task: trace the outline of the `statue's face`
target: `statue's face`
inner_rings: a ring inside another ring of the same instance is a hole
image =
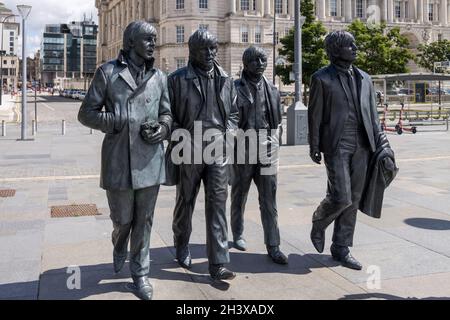
[[[259,55],[256,56],[256,57],[245,66],[245,71],[252,77],[257,78],[261,78],[263,75],[267,67],[267,56]]]
[[[137,38],[133,41],[132,46],[132,50],[134,50],[136,54],[136,55],[140,57],[146,61],[150,60],[152,57],[155,49],[156,43],[156,35],[149,33],[142,33],[137,36]]]
[[[339,54],[339,59],[348,62],[353,62],[356,60],[358,47],[357,47],[354,38],[348,45],[341,47]]]
[[[205,71],[210,71],[214,66],[214,61],[216,57],[217,53],[217,45],[212,43],[202,45],[192,50],[190,58],[194,63],[197,67]]]

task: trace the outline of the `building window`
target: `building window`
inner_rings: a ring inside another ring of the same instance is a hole
[[[184,26],[176,26],[176,42],[179,43],[184,43]]]
[[[356,16],[359,18],[363,18],[363,0],[357,0],[356,3]]]
[[[253,0],[253,10],[256,11],[257,9],[257,7],[256,0]]]
[[[248,43],[249,41],[248,27],[246,26],[242,26],[241,29],[241,42],[244,43]]]
[[[401,5],[400,1],[396,1],[395,4],[395,17],[397,18],[401,18]]]
[[[209,25],[207,24],[199,24],[199,28],[198,28],[199,30],[208,31]]]
[[[179,69],[180,69],[186,66],[186,59],[184,58],[175,58],[176,64],[176,68]]]
[[[208,0],[199,0],[199,8],[202,9],[208,9]]]
[[[330,0],[329,4],[330,12],[330,16],[337,16],[337,0]]]
[[[162,14],[166,14],[166,0],[162,0],[161,4],[161,8]]]
[[[434,4],[430,3],[429,2],[428,9],[428,17],[429,21],[433,21],[434,19]]]
[[[185,7],[184,0],[176,0],[176,9],[179,10],[184,9]]]
[[[261,25],[260,27],[259,25],[255,27],[255,43],[261,43],[262,41],[262,30]]]
[[[275,13],[277,14],[281,14],[283,13],[283,9],[282,2],[284,0],[275,0]]]
[[[10,31],[10,36],[13,37],[14,35],[14,31]]]
[[[405,18],[409,18],[409,4],[407,0],[405,3],[405,9],[404,7],[405,13],[404,11]]]
[[[249,11],[250,9],[250,0],[240,0],[240,7],[242,11]]]
[[[438,34],[438,41],[442,41],[443,39],[443,35],[442,34]]]

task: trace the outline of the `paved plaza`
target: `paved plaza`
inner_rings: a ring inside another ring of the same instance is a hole
[[[237,278],[229,283],[214,283],[209,278],[205,242],[205,223],[203,190],[199,195],[194,215],[191,245],[193,268],[189,271],[183,269],[175,262],[171,226],[175,197],[175,188],[162,187],[157,205],[151,242],[151,281],[155,288],[154,299],[196,300],[215,299],[231,300],[238,299],[264,300],[311,299],[450,299],[450,133],[445,131],[427,131],[422,129],[416,134],[388,135],[401,172],[386,193],[382,217],[379,221],[359,213],[353,255],[365,265],[361,272],[340,267],[329,255],[332,227],[327,234],[327,244],[324,254],[317,254],[309,239],[312,213],[325,195],[326,175],[324,166],[314,165],[308,157],[308,146],[282,147],[279,173],[278,209],[283,251],[289,256],[289,266],[274,265],[266,254],[257,198],[256,188],[252,186],[246,212],[245,236],[249,247],[247,253],[230,249],[231,263],[229,268],[237,273]],[[9,124],[6,137],[0,137],[0,189],[15,189],[15,197],[0,199],[0,299],[137,299],[124,285],[130,281],[128,263],[120,274],[114,274],[112,264],[111,224],[105,192],[99,188],[100,150],[103,134],[81,126],[75,119],[80,103],[57,97],[39,97],[39,127],[34,142],[17,142],[21,130],[17,124]],[[50,209],[53,205],[95,204],[102,215],[90,217],[50,218]],[[72,275],[80,271],[81,276],[78,288],[74,284]],[[61,119],[66,119],[66,136],[61,135]],[[35,116],[30,110],[30,119]]]

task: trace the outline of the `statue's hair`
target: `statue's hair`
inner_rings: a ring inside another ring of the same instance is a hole
[[[328,56],[331,61],[335,60],[335,58],[339,56],[339,52],[342,47],[348,46],[355,40],[354,36],[350,33],[346,31],[341,30],[331,32],[326,36],[325,41],[325,48]]]
[[[130,23],[126,28],[123,35],[123,49],[126,53],[130,51],[132,42],[135,41],[139,34],[150,34],[156,36],[157,36],[157,31],[155,27],[148,22],[140,20],[141,21],[135,21]]]
[[[244,67],[245,66],[252,61],[253,61],[259,57],[263,57],[267,59],[267,54],[263,48],[254,46],[251,46],[244,51],[242,60],[243,62]]]
[[[217,38],[209,32],[206,30],[202,29],[198,29],[190,36],[188,44],[189,46],[189,53],[193,52],[196,48],[204,46],[211,46],[209,45],[217,46],[218,42]]]

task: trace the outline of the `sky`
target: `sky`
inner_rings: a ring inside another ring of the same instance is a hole
[[[67,23],[71,21],[79,21],[83,19],[84,12],[87,17],[93,16],[94,21],[98,22],[97,15],[97,10],[95,7],[95,0],[0,0],[7,8],[12,10],[14,14],[19,14],[16,7],[19,3],[33,6],[31,12],[26,22],[26,31],[27,35],[26,44],[26,56],[34,56],[34,54],[40,47],[43,32],[46,24],[52,24]],[[22,53],[21,45],[22,41],[22,34],[19,37],[19,47],[17,52],[21,57]],[[16,22],[21,22],[21,17],[16,17]]]

